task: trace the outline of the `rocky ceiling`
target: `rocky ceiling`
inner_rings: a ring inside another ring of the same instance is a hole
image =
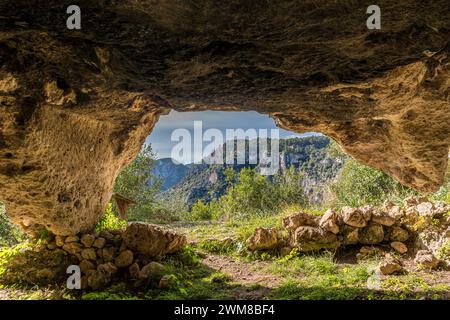
[[[295,131],[319,131],[333,138],[353,157],[394,177],[402,183],[425,193],[437,190],[442,183],[447,164],[450,139],[450,4],[448,0],[378,0],[382,15],[382,30],[368,30],[366,9],[372,1],[346,0],[261,1],[171,0],[122,0],[76,1],[81,9],[81,30],[68,30],[66,9],[73,1],[55,0],[0,0],[0,197],[13,221],[30,230],[41,224],[57,234],[66,235],[90,228],[100,216],[111,195],[113,181],[122,167],[132,160],[160,115],[174,109],[181,111],[206,110],[254,110],[272,116],[280,127]]]

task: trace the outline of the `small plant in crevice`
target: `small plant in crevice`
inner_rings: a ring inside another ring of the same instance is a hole
[[[198,248],[207,252],[218,254],[230,254],[234,252],[237,252],[237,245],[232,241],[227,241],[228,239],[223,240],[215,239],[207,239],[198,243]]]

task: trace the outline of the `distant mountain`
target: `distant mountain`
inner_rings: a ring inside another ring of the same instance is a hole
[[[183,179],[186,174],[189,170],[189,166],[179,163],[177,163],[170,158],[164,158],[162,159],[158,159],[153,170],[154,175],[162,180],[162,184],[160,190],[163,191],[168,189],[175,185]]]
[[[328,152],[328,147],[331,141],[328,137],[320,136],[311,136],[311,137],[283,139],[279,140],[280,160],[280,169],[283,170],[291,166],[304,172],[304,178],[302,182],[302,186],[311,203],[320,203],[327,194],[327,185],[330,181],[334,180],[342,167],[344,159],[331,156]],[[231,166],[235,171],[239,171],[246,167],[256,168],[259,172],[260,166],[256,164],[227,165],[209,164],[170,165],[171,159],[160,159],[165,164],[157,165],[161,174],[169,180],[164,182],[165,187],[156,197],[161,201],[173,201],[184,204],[189,207],[198,200],[208,202],[223,195],[228,187],[224,178],[224,170]]]

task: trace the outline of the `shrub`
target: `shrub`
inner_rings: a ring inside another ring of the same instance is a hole
[[[97,223],[95,227],[96,232],[100,232],[104,230],[119,230],[127,227],[127,222],[119,219],[115,214],[112,209],[112,205],[113,204],[109,203],[104,215],[102,217]]]
[[[192,207],[188,217],[189,220],[209,220],[212,218],[213,214],[213,209],[211,206],[204,203],[200,200],[198,200]]]
[[[0,246],[10,246],[18,243],[25,239],[25,235],[14,225],[10,221],[6,214],[5,207],[1,202],[0,205]]]
[[[450,259],[450,240],[448,240],[437,250],[437,254],[438,258],[443,259]]]
[[[200,262],[199,258],[196,252],[190,245],[183,247],[181,251],[177,252],[173,257],[172,262],[176,264],[181,264],[184,266],[197,266]]]
[[[446,202],[450,204],[450,163],[449,163],[446,174],[443,186],[436,192],[432,194],[431,195],[430,197],[434,200],[442,201]]]

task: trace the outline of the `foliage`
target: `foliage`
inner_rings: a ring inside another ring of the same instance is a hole
[[[307,300],[316,299],[352,299],[360,297],[367,296],[366,283],[371,274],[370,269],[375,265],[373,261],[362,264],[344,266],[335,262],[332,253],[326,252],[318,254],[302,255],[293,250],[288,256],[278,260],[268,266],[268,272],[282,276],[289,275],[285,282],[271,294],[271,298],[276,299],[303,299]]]
[[[434,200],[442,201],[446,202],[450,204],[450,163],[449,163],[445,177],[443,186],[436,192],[430,195],[430,198]]]
[[[300,183],[303,175],[293,167],[291,167],[282,173],[271,178],[262,175],[252,168],[243,168],[239,173],[230,168],[225,169],[225,178],[229,186],[226,193],[217,200],[210,201],[207,205],[200,200],[194,205],[188,217],[192,220],[204,220],[216,217],[223,218],[226,220],[237,219],[248,219],[255,216],[262,216],[274,214],[282,207],[291,205],[306,206],[307,200]]]
[[[186,266],[179,268],[173,269],[173,274],[177,280],[168,290],[163,291],[156,289],[152,289],[147,292],[144,299],[161,300],[181,300],[190,299],[188,300],[210,299],[216,300],[223,299],[231,299],[233,286],[229,283],[230,277],[223,273],[217,272],[203,265],[197,266]]]
[[[331,188],[334,194],[336,203],[332,205],[341,206],[345,205],[352,206],[361,206],[366,204],[379,205],[386,200],[399,204],[408,196],[419,196],[419,193],[412,189],[401,184],[391,177],[379,170],[363,165],[351,158],[347,158],[340,147],[336,142],[332,142],[328,147],[328,151],[329,155],[335,158],[340,158],[345,161],[342,171],[336,182],[331,184]],[[436,201],[442,201],[450,203],[450,164],[448,167],[443,186],[436,192],[429,195],[429,198]]]
[[[24,243],[14,246],[7,248],[2,249],[0,252],[0,276],[2,275],[5,270],[1,268],[3,268],[8,264],[10,260],[16,256],[21,250],[24,250],[29,247],[29,243],[28,242],[24,242]]]
[[[172,256],[167,258],[167,260],[171,262],[173,265],[184,266],[194,266],[198,265],[200,261],[196,251],[192,248],[193,247],[188,245],[184,247],[183,248],[183,249]]]
[[[114,192],[131,199],[137,202],[138,204],[129,208],[128,213],[129,220],[144,220],[152,214],[154,206],[154,195],[160,189],[161,181],[154,176],[151,169],[155,166],[155,156],[150,145],[144,145],[142,149],[134,161],[124,168],[117,177],[114,187]],[[113,210],[117,212],[116,208]]]
[[[119,219],[113,211],[112,209],[112,205],[113,204],[109,203],[104,215],[102,217],[97,223],[95,227],[96,232],[100,232],[104,230],[119,230],[127,227],[127,222]]]
[[[343,206],[345,205],[355,207],[362,206],[368,204],[377,206],[382,204],[385,200],[389,200],[399,204],[405,198],[412,195],[418,195],[418,193],[412,189],[404,186],[386,174],[378,170],[361,164],[353,159],[349,159],[345,163],[341,174],[336,182],[331,185],[331,188],[334,193],[336,198],[336,206]]]
[[[14,225],[10,221],[6,214],[5,208],[4,204],[0,203],[0,246],[10,246],[16,244],[25,239],[25,235]]]
[[[442,259],[446,259],[450,260],[450,240],[447,240],[447,241],[443,243],[441,247],[437,250],[437,254],[438,258]]]
[[[190,220],[210,220],[212,217],[213,210],[211,210],[211,205],[205,204],[202,200],[198,200],[192,207],[190,212],[188,216]]]
[[[285,170],[282,174],[276,175],[273,177],[273,181],[275,192],[276,200],[275,209],[278,209],[283,206],[293,205],[297,205],[301,207],[305,207],[308,203],[306,196],[302,187],[301,186],[301,182],[303,178],[303,172],[295,169],[295,167],[291,166]]]

